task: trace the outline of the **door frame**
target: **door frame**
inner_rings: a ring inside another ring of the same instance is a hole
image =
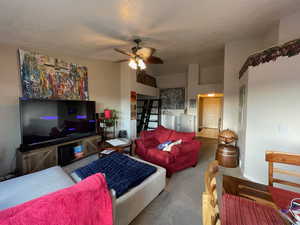
[[[196,98],[197,100],[197,106],[196,123],[196,131],[199,132],[201,128],[200,124],[201,116],[203,116],[199,114],[201,114],[200,109],[201,100],[204,98],[215,97],[220,97],[221,99],[221,115],[219,125],[219,130],[222,130],[223,128],[223,112],[224,98],[224,94],[222,93],[208,93],[206,94],[198,94]]]

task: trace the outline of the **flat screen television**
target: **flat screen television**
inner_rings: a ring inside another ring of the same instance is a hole
[[[20,108],[21,140],[22,144],[20,150],[24,151],[64,142],[94,135],[96,134],[95,107],[95,101],[58,100],[47,100],[33,99],[19,98]]]

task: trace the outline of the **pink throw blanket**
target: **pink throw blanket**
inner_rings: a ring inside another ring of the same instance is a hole
[[[113,225],[112,201],[105,178],[102,174],[96,174],[89,177],[79,183],[68,188],[63,189],[30,201],[8,209],[0,211],[0,225]]]

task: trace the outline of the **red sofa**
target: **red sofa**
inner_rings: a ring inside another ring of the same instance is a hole
[[[198,156],[201,145],[200,141],[194,139],[196,134],[193,132],[179,132],[162,127],[164,126],[160,126],[152,131],[142,131],[140,134],[140,138],[136,140],[136,146],[135,153],[143,159],[147,161],[166,168],[167,172],[167,176],[171,176],[175,172],[179,171],[192,166],[196,166],[198,161]],[[157,149],[158,145],[166,141],[176,141],[178,140],[181,139],[182,143],[178,145],[173,146],[171,152],[164,151]]]

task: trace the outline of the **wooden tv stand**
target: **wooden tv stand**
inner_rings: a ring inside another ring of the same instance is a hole
[[[58,147],[69,145],[75,143],[83,146],[83,151],[84,155],[81,159],[89,156],[98,152],[97,144],[101,139],[101,137],[97,135],[96,136],[92,136],[78,139],[58,144],[40,148],[24,152],[17,151],[17,171],[18,175],[22,175],[32,173],[38,171],[58,165]]]

